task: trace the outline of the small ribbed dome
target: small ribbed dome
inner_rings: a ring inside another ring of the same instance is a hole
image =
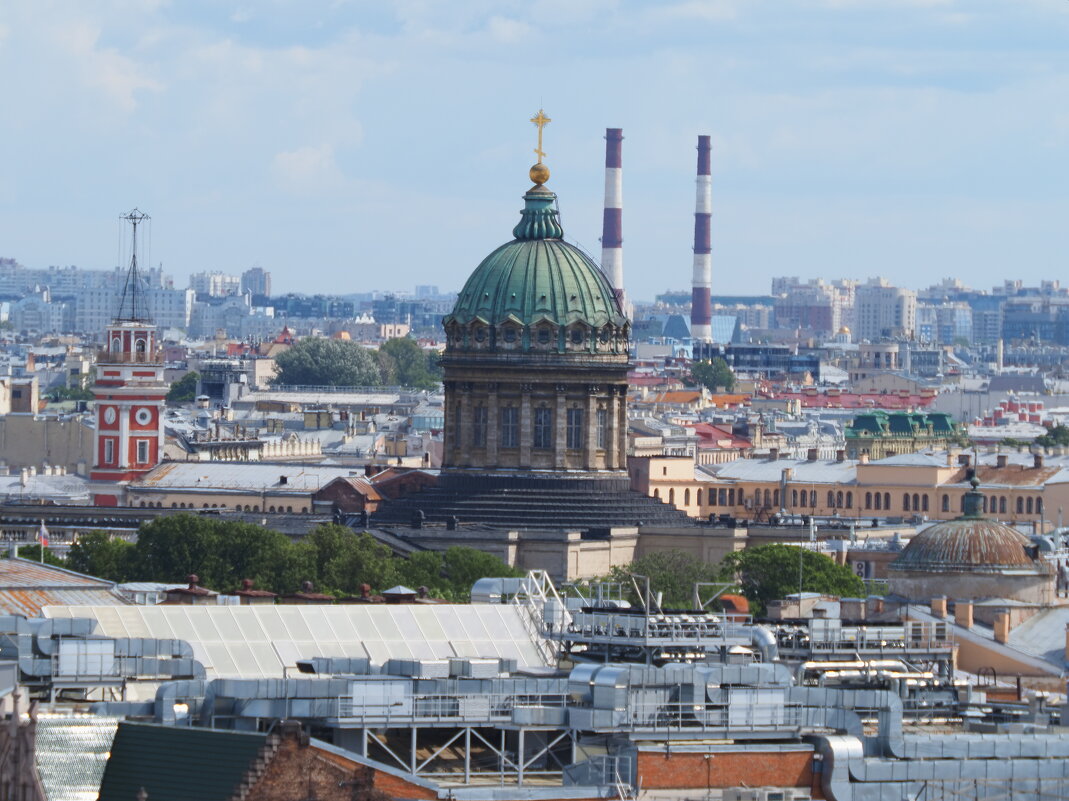
[[[579,249],[565,242],[555,206],[556,195],[538,185],[526,193],[521,219],[513,231],[515,239],[496,249],[476,268],[460,292],[453,310],[443,321],[455,344],[467,339],[467,329],[474,324],[488,327],[487,342],[492,348],[499,332],[504,342],[509,325],[517,330],[517,344],[525,350],[532,345],[531,326],[542,325],[555,329],[554,343],[558,348],[572,350],[577,335],[566,331],[579,325],[584,328],[581,341],[593,350],[626,338],[629,327],[612,287],[598,266]]]
[[[986,518],[979,513],[983,496],[976,488],[977,482],[973,478],[973,490],[966,494],[966,513],[958,518],[933,525],[914,537],[889,567],[893,571],[914,571],[944,573],[961,572],[993,573],[1008,570],[1036,570],[1036,565],[1027,550],[1031,540],[1014,528]]]

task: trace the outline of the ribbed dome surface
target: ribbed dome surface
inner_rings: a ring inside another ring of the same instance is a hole
[[[997,572],[1008,569],[1035,569],[1035,565],[1025,549],[1030,543],[1027,537],[1009,526],[980,517],[963,517],[933,525],[914,537],[889,568],[896,571],[955,572]]]
[[[525,194],[525,208],[520,222],[513,231],[515,239],[492,252],[474,271],[459,294],[455,307],[444,323],[465,326],[477,320],[494,327],[509,321],[525,327],[544,320],[562,328],[579,320],[596,329],[609,324],[622,328],[626,322],[612,287],[596,264],[577,248],[562,240],[563,233],[554,207],[555,195],[540,186]]]

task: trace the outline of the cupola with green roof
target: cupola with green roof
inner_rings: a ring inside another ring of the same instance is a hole
[[[597,474],[625,481],[626,399],[630,325],[606,277],[588,255],[565,240],[554,193],[544,186],[550,171],[542,162],[541,131],[549,119],[541,112],[532,120],[539,128],[538,162],[529,171],[534,184],[524,195],[524,206],[512,240],[492,251],[468,278],[451,313],[443,320],[447,344],[442,359],[446,397],[446,423],[443,468],[448,472],[484,475],[488,471],[523,471],[526,476],[548,473]]]

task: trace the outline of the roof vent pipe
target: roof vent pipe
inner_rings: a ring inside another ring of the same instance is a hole
[[[1039,469],[1043,468],[1044,464],[1044,455],[1040,452],[1036,452],[1033,456],[1033,463],[1034,469]]]

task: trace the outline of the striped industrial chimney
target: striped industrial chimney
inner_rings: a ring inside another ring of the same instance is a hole
[[[613,288],[622,308],[625,308],[623,276],[622,225],[622,129],[607,128],[606,133],[605,192],[602,243],[602,269]]]
[[[696,206],[695,215],[691,326],[692,340],[706,342],[712,342],[711,321],[712,312],[711,303],[711,208],[712,202],[711,179],[711,136],[698,136],[698,145]]]

